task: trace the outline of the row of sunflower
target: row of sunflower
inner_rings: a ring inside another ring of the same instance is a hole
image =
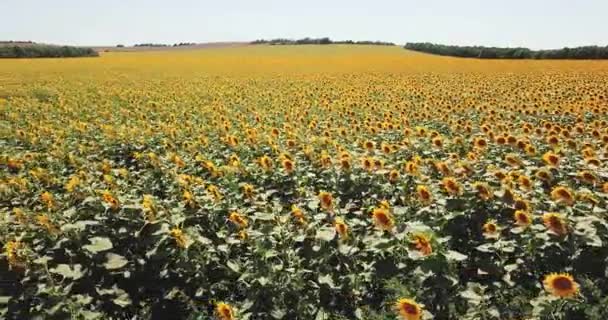
[[[511,73],[467,70],[467,62],[460,73],[443,72],[424,58],[415,57],[437,72],[279,73],[212,75],[183,70],[159,73],[97,69],[22,84],[21,92],[1,101],[2,156],[0,242],[4,249],[0,272],[9,285],[0,289],[0,295],[9,297],[2,312],[6,318],[94,318],[293,319],[512,319],[519,318],[605,319],[608,302],[608,210],[608,101],[604,86],[607,73],[586,66],[574,71],[555,61],[556,71],[529,73],[514,63]]]

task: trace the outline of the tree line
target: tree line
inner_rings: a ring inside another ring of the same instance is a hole
[[[572,48],[568,48],[545,50],[532,50],[528,48],[517,47],[515,48],[489,47],[479,46],[464,46],[446,45],[430,43],[406,43],[405,49],[439,55],[470,58],[493,59],[608,59],[608,46],[603,47],[599,46],[584,46]]]
[[[27,45],[0,45],[0,58],[50,58],[73,57],[95,57],[99,55],[94,49],[85,47],[63,46],[47,45],[31,43]]]
[[[306,37],[308,38],[296,39],[278,38],[269,40],[261,39],[250,42],[250,44],[256,44],[279,45],[317,45],[340,44],[345,44],[368,45],[377,45],[394,46],[395,44],[390,42],[376,41],[356,41],[350,40],[334,41],[327,37],[319,38],[310,38]]]

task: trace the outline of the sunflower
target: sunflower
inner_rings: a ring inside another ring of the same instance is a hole
[[[573,193],[569,188],[562,186],[556,186],[551,192],[551,196],[553,200],[559,203],[561,203],[568,206],[572,206],[574,203],[575,199]]]
[[[432,194],[428,188],[427,186],[422,185],[418,185],[416,188],[417,195],[419,200],[424,204],[429,205],[432,201]]]
[[[119,208],[120,207],[120,203],[119,202],[108,190],[102,192],[102,198],[105,203],[109,205],[111,209],[115,210]]]
[[[303,212],[299,207],[294,204],[293,206],[292,204],[291,211],[292,215],[300,225],[302,225],[306,224],[306,218]]]
[[[65,185],[65,187],[64,187],[67,192],[70,193],[74,192],[76,188],[80,185],[81,181],[79,177],[75,175],[70,178],[70,179]]]
[[[434,165],[437,171],[441,173],[445,176],[448,176],[452,174],[451,170],[448,165],[444,162],[442,161],[437,161],[439,162],[435,162]]]
[[[368,157],[364,157],[361,161],[361,165],[364,170],[370,171],[372,170],[374,165],[374,161],[372,158]]]
[[[268,171],[272,170],[273,165],[272,160],[267,156],[265,155],[260,158],[259,159],[259,163],[262,168],[266,171]]]
[[[394,183],[396,183],[398,180],[400,175],[398,170],[392,169],[388,174],[388,178],[389,182]]]
[[[596,183],[598,179],[597,176],[593,173],[589,171],[584,170],[577,173],[577,175],[578,179],[585,183],[590,184],[594,184]]]
[[[5,254],[7,258],[9,265],[13,268],[17,268],[22,269],[25,265],[25,258],[20,251],[25,247],[23,243],[17,240],[13,241],[8,241],[5,245]]]
[[[530,190],[532,187],[532,181],[529,176],[524,175],[520,175],[517,179],[519,185],[521,189]]]
[[[234,320],[235,318],[233,309],[229,304],[222,302],[220,302],[216,304],[215,311],[220,320]]]
[[[15,219],[18,223],[23,225],[27,224],[28,220],[28,218],[24,211],[22,209],[18,208],[13,208],[13,214]]]
[[[390,231],[393,228],[394,224],[394,220],[387,208],[375,208],[372,212],[372,216],[374,223],[376,227],[382,230]]]
[[[281,163],[282,163],[283,168],[287,174],[291,174],[294,170],[295,169],[295,165],[293,161],[289,159],[283,159]]]
[[[348,171],[351,169],[351,162],[350,158],[341,158],[340,161],[340,165],[343,170]]]
[[[504,161],[509,165],[513,167],[518,167],[522,165],[523,164],[521,160],[516,154],[510,153],[505,156]]]
[[[331,211],[332,209],[333,201],[333,197],[330,193],[323,191],[318,194],[318,197],[322,208],[327,211]]]
[[[486,147],[487,147],[487,141],[483,138],[479,137],[474,139],[474,146],[477,148],[482,149]]]
[[[482,226],[482,228],[484,237],[489,238],[497,238],[499,235],[499,229],[495,221],[491,220],[487,222]]]
[[[532,218],[530,213],[526,211],[520,210],[516,210],[514,213],[514,217],[515,223],[517,226],[524,227],[524,228],[530,225],[532,221]]]
[[[537,178],[540,180],[547,182],[553,179],[553,176],[549,169],[544,168],[540,168],[535,174],[536,178]]]
[[[196,203],[193,196],[191,192],[187,190],[184,190],[182,197],[184,202],[186,206],[193,208],[195,207]]]
[[[436,137],[432,139],[432,145],[438,148],[442,148],[443,146],[443,141],[441,137]]]
[[[568,234],[568,228],[566,223],[562,215],[557,213],[545,213],[542,218],[545,226],[549,230],[557,235],[562,236]]]
[[[412,234],[411,241],[412,245],[424,256],[427,256],[431,254],[433,249],[429,238],[426,234],[421,233],[417,233],[413,235]]]
[[[420,320],[422,316],[422,310],[421,306],[414,301],[415,300],[405,298],[401,298],[395,303],[395,307],[398,313],[403,320]]]
[[[447,177],[442,180],[443,189],[451,195],[458,195],[462,193],[462,189],[461,186],[457,180],[451,177]]]
[[[559,155],[556,154],[550,151],[547,151],[542,157],[543,161],[549,166],[553,167],[557,167],[559,165],[560,159]]]
[[[250,199],[253,198],[254,194],[254,189],[253,185],[249,184],[244,184],[242,187],[243,196],[246,198]]]
[[[579,285],[575,282],[573,277],[569,274],[565,273],[551,273],[545,277],[543,282],[545,290],[555,296],[562,298],[568,298],[572,297],[578,293],[579,289]]]
[[[229,214],[229,218],[228,219],[240,228],[245,228],[248,226],[248,222],[247,218],[235,211]]]
[[[183,248],[187,248],[188,244],[188,240],[186,235],[185,235],[181,229],[176,227],[170,230],[170,236],[175,240],[178,247]]]
[[[348,226],[343,219],[339,217],[335,219],[334,224],[335,231],[339,234],[340,238],[344,240],[348,239]]]
[[[408,174],[416,176],[419,172],[418,165],[413,161],[407,161],[405,165],[405,170]]]
[[[143,196],[142,205],[143,213],[145,218],[147,222],[153,222],[155,219],[156,209],[153,196],[149,194],[144,194]]]
[[[37,216],[36,215],[36,219],[37,223],[45,229],[51,234],[55,234],[59,233],[59,229],[51,222],[49,217],[45,214],[41,214]]]
[[[40,199],[43,204],[45,204],[48,209],[52,209],[54,208],[56,204],[55,203],[54,197],[50,192],[46,191],[41,194]]]
[[[608,182],[605,182],[602,186],[602,190],[604,193],[608,193]]]
[[[493,193],[491,188],[487,183],[481,182],[474,182],[473,186],[477,192],[477,194],[482,200],[486,201],[490,200],[493,196]]]

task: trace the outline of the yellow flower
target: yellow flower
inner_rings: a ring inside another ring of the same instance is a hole
[[[194,197],[190,191],[186,190],[184,190],[182,197],[184,202],[186,206],[193,208],[196,206],[196,201],[195,203]]]
[[[392,169],[388,174],[388,178],[389,182],[394,183],[396,183],[398,180],[400,175],[398,170]]]
[[[75,191],[76,187],[78,187],[80,184],[80,178],[77,176],[75,175],[70,178],[70,180],[66,183],[65,188],[65,190],[69,193],[71,193]]]
[[[337,217],[334,222],[334,227],[336,231],[339,235],[341,239],[345,240],[348,239],[348,226],[342,218]]]
[[[119,208],[120,207],[120,203],[119,202],[108,190],[102,192],[102,200],[110,206],[110,208],[114,210]]]
[[[514,218],[516,226],[525,227],[529,226],[532,222],[532,218],[530,214],[527,211],[517,210],[514,213]]]
[[[248,222],[247,218],[235,211],[229,214],[229,220],[239,227],[240,228],[245,228],[248,226]]]
[[[215,311],[220,320],[234,320],[235,318],[233,309],[229,304],[222,302],[220,302],[216,304],[216,306]]]
[[[14,241],[8,241],[5,245],[5,253],[8,262],[11,267],[21,269],[25,266],[25,258],[20,251],[25,247],[22,242],[16,240]]]
[[[474,187],[477,191],[478,196],[483,200],[486,201],[490,200],[493,196],[493,193],[491,188],[487,183],[481,182],[477,182],[473,184]]]
[[[549,166],[553,167],[557,167],[558,166],[560,161],[560,157],[556,154],[550,151],[547,151],[542,157],[543,161]]]
[[[563,216],[557,213],[545,213],[542,217],[545,227],[555,234],[559,236],[565,236],[568,232],[568,228]]]
[[[273,166],[273,163],[269,156],[264,155],[259,159],[259,163],[262,168],[266,171],[271,171]]]
[[[393,228],[394,224],[394,221],[391,215],[388,210],[389,209],[381,208],[376,208],[372,210],[372,215],[374,223],[379,229],[389,231]]]
[[[422,203],[427,205],[431,203],[432,201],[432,194],[429,190],[427,186],[422,185],[418,185],[416,189],[417,194],[418,198]]]
[[[400,317],[404,320],[420,320],[422,316],[422,307],[413,300],[405,298],[401,298],[396,302],[395,307]]]
[[[458,195],[462,193],[462,189],[458,181],[455,179],[451,177],[447,177],[442,180],[442,184],[446,192],[447,192],[451,195]]]
[[[24,225],[28,223],[28,218],[24,211],[19,208],[13,208],[13,213],[16,221],[20,224]]]
[[[292,215],[300,225],[302,225],[306,224],[306,218],[303,212],[299,207],[294,204],[293,206],[292,204],[291,211]]]
[[[143,211],[147,221],[152,223],[155,219],[155,217],[156,209],[154,204],[154,200],[153,196],[149,194],[145,194],[143,197],[142,205]]]
[[[333,197],[330,193],[322,191],[322,192],[319,193],[318,197],[322,208],[327,211],[331,211],[333,209],[332,204],[333,206]]]
[[[282,163],[283,168],[287,174],[292,174],[295,168],[295,164],[292,160],[288,159],[283,159],[281,163]]]
[[[594,184],[596,183],[598,179],[596,175],[592,172],[588,171],[579,171],[577,175],[578,179],[585,183],[590,184]]]
[[[188,239],[181,229],[177,227],[170,230],[170,236],[175,240],[178,247],[183,248],[187,248],[188,244]]]
[[[572,206],[574,204],[575,200],[573,193],[569,188],[562,186],[556,186],[551,192],[551,196],[553,200],[559,203],[561,203],[568,206]]]
[[[432,246],[430,240],[428,236],[422,233],[417,233],[413,235],[412,236],[411,241],[413,245],[423,256],[427,256],[431,254],[432,252]]]
[[[579,289],[579,285],[575,282],[573,277],[567,273],[551,273],[545,277],[543,282],[545,290],[555,296],[562,298],[568,298],[572,297],[578,293]]]
[[[253,198],[254,193],[254,189],[253,185],[249,184],[244,184],[246,185],[243,185],[242,189],[244,197],[249,199]]]
[[[495,222],[495,221],[490,220],[484,224],[482,228],[483,230],[484,237],[489,238],[497,238],[499,235],[499,229]]]
[[[52,209],[55,208],[55,202],[54,197],[50,192],[46,191],[42,193],[40,197],[42,203],[45,204],[48,209]]]

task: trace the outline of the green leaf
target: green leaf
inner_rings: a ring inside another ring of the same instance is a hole
[[[92,243],[91,244],[83,246],[83,248],[93,253],[96,253],[109,250],[113,248],[112,242],[107,238],[97,237],[93,237],[88,240]]]
[[[330,241],[334,239],[336,235],[336,232],[334,228],[322,228],[317,231],[316,238],[319,239],[326,241]]]
[[[104,265],[105,269],[112,270],[119,269],[125,266],[128,262],[128,260],[124,257],[120,255],[112,253],[107,253],[106,256],[107,261]]]
[[[271,311],[271,316],[275,319],[283,319],[285,317],[286,313],[283,309],[275,309]]]
[[[320,275],[318,278],[318,283],[321,284],[325,284],[329,286],[330,288],[334,288],[335,286],[335,285],[331,276],[330,274],[322,276]]]
[[[74,265],[73,268],[69,265],[65,264],[60,264],[55,268],[53,268],[49,270],[51,273],[55,273],[60,275],[64,277],[65,278],[70,278],[75,280],[79,279],[83,277],[82,268],[83,267],[79,264]]]
[[[450,261],[463,261],[467,259],[468,257],[468,256],[452,250],[448,250],[445,255],[446,259]]]
[[[239,265],[235,262],[231,261],[227,261],[227,267],[236,273],[240,273],[240,269]]]

